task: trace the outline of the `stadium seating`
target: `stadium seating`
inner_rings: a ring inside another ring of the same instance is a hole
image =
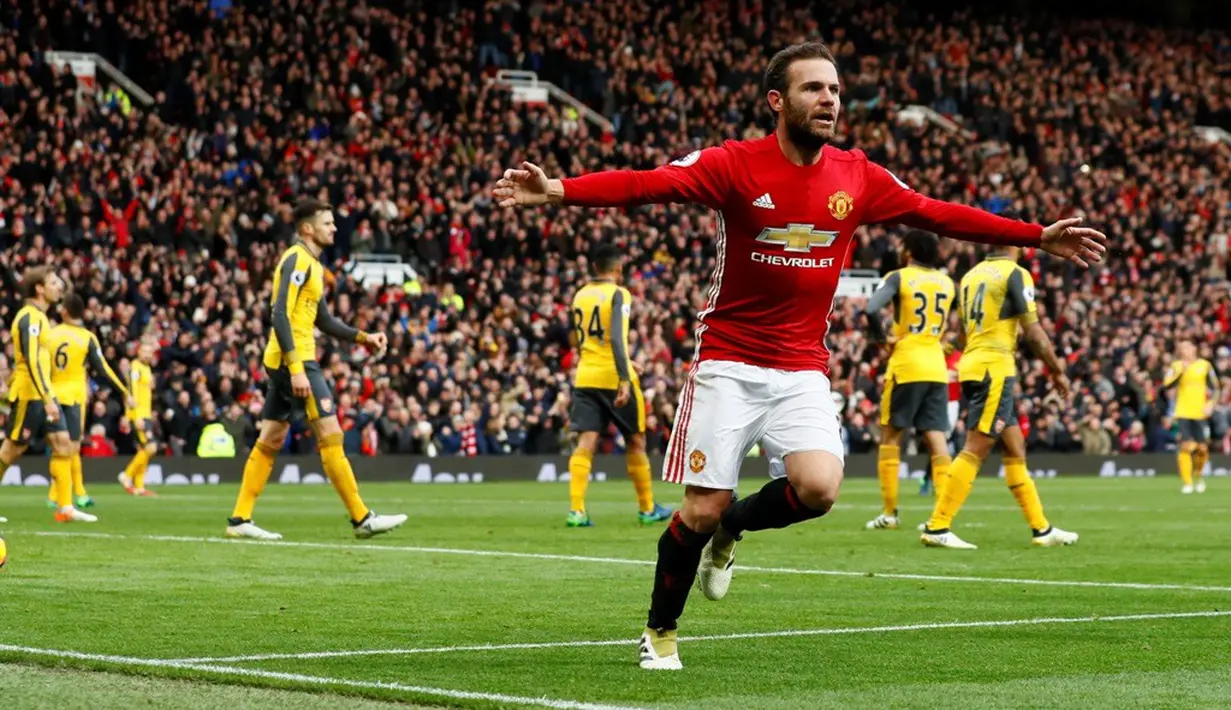
[[[692,346],[691,324],[714,260],[715,217],[699,206],[519,214],[494,208],[488,189],[503,167],[534,158],[551,174],[660,165],[697,147],[762,134],[770,119],[758,85],[765,55],[788,42],[823,37],[839,55],[846,93],[842,145],[861,148],[922,193],[1042,220],[1077,214],[1105,228],[1116,245],[1108,265],[1082,273],[1041,256],[1030,257],[1044,317],[1077,383],[1070,402],[1049,395],[1038,362],[1023,361],[1021,417],[1034,450],[1165,449],[1174,445],[1160,380],[1175,336],[1193,336],[1222,373],[1231,371],[1231,317],[1227,304],[1228,236],[1231,232],[1231,145],[1201,138],[1193,126],[1231,127],[1231,41],[1226,34],[1173,32],[1115,21],[1033,24],[960,15],[934,20],[882,2],[814,17],[770,1],[766,13],[726,14],[736,4],[629,0],[620,3],[399,1],[355,7],[342,0],[301,0],[297,17],[286,3],[242,2],[214,14],[207,3],[173,0],[91,3],[39,0],[0,7],[4,27],[41,28],[0,34],[0,136],[8,149],[0,197],[0,320],[7,324],[17,305],[14,276],[28,263],[55,261],[89,297],[91,321],[112,363],[131,357],[140,336],[158,339],[161,438],[173,454],[186,453],[211,417],[250,444],[261,403],[261,362],[273,262],[288,236],[289,204],[297,194],[319,195],[336,206],[340,228],[332,262],[375,251],[399,253],[419,278],[367,290],[335,269],[334,312],[345,320],[390,332],[391,348],[382,360],[331,342],[322,359],[336,383],[348,454],[554,454],[567,446],[568,367],[566,295],[586,275],[586,251],[600,239],[624,244],[632,265],[633,351],[645,374],[652,451],[662,451]],[[857,301],[847,299],[832,313],[833,389],[842,399],[851,447],[862,448],[876,413],[883,356],[864,339]],[[98,51],[158,100],[153,108],[91,96],[77,104],[74,79],[42,61],[47,49]],[[606,137],[554,106],[522,107],[486,79],[499,68],[534,70],[611,119],[616,132]],[[896,265],[895,227],[864,228],[848,265],[885,271]],[[134,449],[118,398],[96,393],[88,417],[123,454]],[[969,134],[898,119],[913,104],[959,119]],[[973,247],[948,244],[948,266],[959,277],[978,257]],[[1230,411],[1224,398],[1213,420],[1225,451]],[[5,330],[0,381],[7,379],[12,349]],[[306,452],[309,434],[297,427],[288,447]]]

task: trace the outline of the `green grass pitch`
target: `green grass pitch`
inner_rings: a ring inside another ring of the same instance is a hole
[[[681,624],[683,672],[645,672],[636,667],[636,639],[645,620],[658,529],[637,525],[630,484],[618,480],[590,486],[591,529],[565,529],[566,489],[560,484],[364,485],[363,494],[378,511],[410,513],[408,526],[378,540],[356,542],[331,488],[271,485],[258,506],[257,522],[286,536],[286,543],[230,543],[219,540],[235,486],[164,488],[159,499],[126,498],[116,486],[96,486],[98,525],[54,525],[40,489],[0,488],[10,563],[0,574],[0,706],[7,708],[378,708],[383,707],[732,708],[1183,708],[1227,706],[1231,670],[1231,482],[1216,478],[1203,496],[1181,496],[1175,479],[1063,479],[1038,482],[1051,521],[1082,534],[1078,546],[1033,550],[1021,514],[1000,480],[980,479],[955,529],[981,548],[973,552],[922,549],[913,529],[931,506],[903,482],[903,531],[863,531],[880,505],[875,480],[849,480],[832,515],[796,528],[746,536],[728,599],[713,604],[695,592]],[[662,501],[676,504],[680,490],[664,484],[657,491]]]

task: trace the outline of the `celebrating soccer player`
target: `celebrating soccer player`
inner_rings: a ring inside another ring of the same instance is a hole
[[[1172,363],[1164,381],[1164,388],[1175,388],[1174,412],[1179,434],[1178,471],[1183,484],[1182,494],[1205,493],[1204,469],[1209,457],[1208,432],[1208,421],[1212,413],[1213,403],[1219,399],[1219,381],[1214,367],[1208,360],[1198,357],[1195,341],[1187,338],[1179,342],[1178,351],[1179,359]]]
[[[869,529],[898,529],[900,442],[903,431],[911,429],[921,432],[931,455],[931,467],[937,491],[941,490],[951,464],[947,443],[947,433],[951,427],[947,403],[948,375],[942,341],[955,291],[952,279],[938,269],[940,262],[939,239],[932,233],[914,229],[904,237],[905,261],[903,268],[890,273],[866,305],[870,335],[875,342],[887,342],[892,351],[886,371],[880,422],[882,429],[878,462],[878,474],[883,502],[882,513],[865,525]],[[886,340],[879,312],[892,303],[894,307],[894,334]]]
[[[315,327],[331,337],[367,345],[378,354],[388,346],[385,333],[366,333],[344,324],[331,314],[324,299],[324,268],[319,259],[322,251],[333,244],[337,229],[331,206],[313,199],[302,199],[292,210],[297,239],[281,256],[273,276],[272,329],[263,359],[268,379],[259,437],[246,462],[238,500],[225,530],[227,536],[271,540],[281,539],[281,535],[260,528],[252,522],[253,509],[271,474],[276,453],[283,447],[292,416],[306,416],[317,439],[323,470],[346,506],[356,537],[367,538],[393,530],[406,522],[406,515],[377,515],[361,499],[352,467],[343,450],[343,434],[334,407],[333,396],[316,359]]]
[[[772,57],[765,76],[766,101],[777,116],[776,132],[762,139],[736,141],[694,152],[656,170],[602,172],[570,179],[550,179],[531,162],[506,171],[493,192],[504,207],[558,204],[598,207],[680,202],[697,202],[718,211],[717,258],[705,308],[699,313],[694,361],[682,392],[664,466],[664,479],[686,485],[683,504],[660,539],[649,616],[640,647],[640,665],[647,669],[680,669],[676,626],[701,565],[701,588],[711,600],[726,595],[736,544],[743,532],[779,528],[825,515],[836,500],[844,470],[839,418],[831,396],[824,337],[842,267],[858,225],[894,221],[963,240],[993,244],[1036,246],[1081,265],[1102,259],[1104,235],[1069,218],[1047,227],[997,217],[980,210],[923,197],[858,151],[845,151],[827,144],[835,137],[840,111],[839,75],[833,55],[824,44],[813,42],[789,47]],[[759,492],[732,503],[743,456],[755,441],[785,463]]]
[[[640,383],[629,356],[627,339],[631,312],[631,293],[621,286],[623,260],[620,250],[611,245],[599,245],[593,255],[594,280],[582,287],[573,298],[571,313],[573,345],[581,350],[575,376],[570,421],[571,429],[579,434],[574,451],[569,459],[570,489],[570,511],[566,522],[569,527],[588,527],[594,525],[585,509],[585,498],[593,457],[597,448],[600,432],[613,422],[625,438],[628,474],[633,482],[639,504],[639,521],[643,524],[652,524],[669,518],[673,510],[654,503],[649,462],[645,445],[645,406]]]
[[[926,546],[960,549],[976,549],[949,530],[953,520],[968,496],[980,466],[999,438],[1004,454],[1005,482],[1021,507],[1032,532],[1032,544],[1040,546],[1068,545],[1077,541],[1079,535],[1053,527],[1046,518],[1037,489],[1026,467],[1025,442],[1017,417],[1015,400],[1016,374],[1015,356],[1019,325],[1024,329],[1027,342],[1047,367],[1056,392],[1067,398],[1070,387],[1062,365],[1038,319],[1031,274],[1016,263],[1020,249],[1008,248],[978,265],[963,277],[960,288],[961,314],[966,344],[958,370],[967,411],[965,444],[946,481],[938,485],[934,510],[920,538]]]
[[[75,293],[69,293],[64,299],[62,310],[63,321],[50,330],[52,354],[51,386],[61,406],[61,411],[72,446],[72,486],[76,507],[85,508],[95,505],[84,488],[80,450],[84,433],[85,405],[88,400],[89,385],[86,364],[96,373],[104,374],[123,396],[130,410],[136,406],[122,380],[104,359],[97,337],[83,325],[85,306],[83,299]],[[50,496],[55,506],[60,504],[57,483],[53,483]]]
[[[95,522],[98,518],[74,508],[72,496],[73,445],[69,436],[65,416],[51,386],[51,327],[45,312],[59,302],[64,292],[64,282],[52,271],[44,266],[27,269],[23,277],[21,287],[26,302],[18,312],[11,327],[12,340],[15,346],[14,372],[9,397],[13,412],[7,439],[0,446],[0,470],[6,469],[25,452],[32,438],[44,435],[51,451],[49,471],[56,490],[57,508],[54,518],[60,522]]]

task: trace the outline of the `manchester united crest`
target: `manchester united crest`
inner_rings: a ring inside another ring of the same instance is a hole
[[[706,455],[702,452],[700,450],[694,449],[689,456],[689,464],[690,468],[693,473],[700,473],[705,467],[707,460]]]
[[[853,208],[853,198],[847,193],[841,190],[834,193],[829,197],[828,204],[829,211],[834,218],[838,220],[844,220],[851,212]]]

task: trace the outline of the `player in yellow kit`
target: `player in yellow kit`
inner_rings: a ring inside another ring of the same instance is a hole
[[[268,379],[259,437],[246,463],[238,500],[226,528],[226,536],[271,540],[281,539],[281,535],[257,527],[251,519],[255,503],[271,475],[275,456],[286,439],[292,416],[305,415],[317,439],[324,471],[348,510],[355,536],[365,538],[390,531],[406,522],[406,515],[378,515],[367,507],[360,496],[354,473],[342,447],[343,434],[334,407],[333,396],[317,361],[315,328],[334,338],[368,345],[374,353],[382,353],[387,345],[385,333],[364,333],[342,323],[331,314],[324,299],[324,268],[318,257],[333,241],[337,230],[331,206],[314,199],[302,199],[293,209],[296,240],[281,256],[273,276],[272,327],[263,360]]]
[[[44,435],[51,451],[49,471],[56,489],[57,507],[55,519],[60,522],[96,522],[96,517],[78,510],[72,504],[72,460],[73,446],[68,433],[64,414],[51,386],[51,328],[46,313],[49,308],[59,302],[64,292],[64,282],[52,271],[44,267],[28,268],[23,277],[21,287],[25,302],[11,324],[11,334],[15,349],[12,380],[9,393],[12,411],[7,437],[0,447],[0,470],[4,470],[25,452],[33,438]]]
[[[138,357],[130,362],[129,383],[131,397],[128,403],[126,415],[130,422],[138,448],[132,460],[118,478],[125,491],[138,497],[156,497],[154,493],[145,488],[144,481],[150,460],[157,451],[152,409],[154,378],[152,367],[155,360],[155,351],[152,343],[144,342],[138,346]]]
[[[1208,434],[1208,420],[1212,414],[1213,404],[1220,396],[1220,383],[1213,365],[1206,359],[1198,357],[1196,344],[1191,339],[1184,339],[1177,345],[1179,359],[1172,363],[1164,380],[1165,388],[1175,388],[1174,412],[1179,434],[1178,471],[1183,483],[1182,494],[1205,493],[1204,469],[1209,457]]]
[[[881,514],[866,524],[866,529],[895,529],[899,527],[898,509],[899,489],[900,441],[903,431],[914,429],[922,434],[931,455],[933,475],[937,491],[942,489],[951,465],[947,444],[947,433],[950,429],[948,406],[948,373],[942,340],[956,291],[951,278],[939,270],[940,262],[939,238],[923,230],[913,230],[904,237],[904,267],[890,273],[870,299],[865,309],[871,338],[875,342],[886,342],[892,352],[886,371],[880,421],[882,431],[878,460],[878,471],[883,505]],[[891,303],[894,307],[894,334],[886,340],[879,313]]]
[[[59,402],[68,433],[73,445],[72,483],[76,506],[84,509],[95,505],[84,489],[80,451],[84,431],[85,409],[89,396],[87,365],[96,373],[104,374],[124,397],[129,408],[135,405],[121,379],[108,364],[102,354],[101,347],[95,335],[83,326],[85,305],[81,297],[75,293],[65,296],[61,314],[64,321],[51,329],[50,344],[52,355],[51,386]],[[51,505],[55,505],[57,496],[54,484],[49,495]]]
[[[966,341],[958,372],[967,411],[965,446],[950,470],[949,480],[939,489],[934,509],[920,539],[927,546],[960,549],[976,549],[951,532],[952,521],[969,494],[979,468],[999,438],[1002,447],[1006,483],[1019,504],[1032,531],[1032,544],[1039,546],[1071,545],[1079,536],[1052,526],[1045,516],[1036,486],[1026,467],[1024,438],[1016,417],[1015,394],[1017,372],[1015,358],[1019,326],[1025,329],[1026,340],[1049,369],[1052,384],[1061,397],[1068,397],[1069,382],[1049,340],[1038,320],[1032,275],[1016,263],[1020,250],[1011,246],[975,266],[960,282],[961,317]]]
[[[669,519],[674,510],[655,503],[652,492],[651,469],[645,446],[645,404],[639,380],[629,356],[627,339],[631,312],[631,294],[621,285],[623,262],[621,252],[613,245],[599,245],[592,256],[595,278],[579,290],[573,300],[571,314],[573,346],[580,350],[580,360],[577,364],[570,415],[570,429],[578,435],[575,448],[569,460],[570,486],[570,511],[566,521],[567,527],[589,527],[594,525],[585,508],[585,497],[594,456],[601,433],[613,422],[625,439],[628,474],[632,480],[637,494],[640,523],[649,524]]]

